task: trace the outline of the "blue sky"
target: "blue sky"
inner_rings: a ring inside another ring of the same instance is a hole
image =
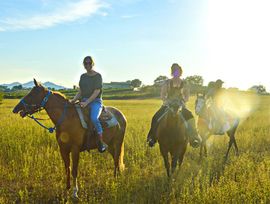
[[[265,71],[269,68],[268,56],[270,44],[268,37],[270,33],[268,27],[269,11],[269,4],[267,0],[229,0],[225,1],[220,0],[115,0],[12,0],[0,3],[0,84],[17,81],[26,82],[35,78],[41,82],[50,81],[69,87],[78,83],[79,77],[84,71],[82,60],[84,56],[89,55],[94,57],[96,64],[95,69],[102,73],[105,82],[116,81],[124,81],[139,78],[145,84],[152,84],[154,79],[160,75],[169,75],[170,65],[175,62],[179,63],[184,69],[184,77],[197,74],[203,76],[206,82],[219,78],[224,79],[226,87],[237,87],[244,89],[256,84],[262,84],[270,88],[270,82]]]

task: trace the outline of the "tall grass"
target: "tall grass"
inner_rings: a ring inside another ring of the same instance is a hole
[[[158,145],[151,149],[145,143],[147,132],[150,126],[151,117],[161,104],[159,100],[135,100],[105,101],[105,104],[117,107],[124,113],[128,121],[128,126],[125,138],[125,153],[124,160],[126,169],[118,179],[113,178],[113,161],[109,153],[99,154],[96,150],[89,153],[81,153],[79,165],[79,196],[82,203],[217,203],[265,203],[270,202],[270,124],[269,118],[270,114],[270,97],[262,96],[257,110],[244,121],[242,121],[236,135],[241,156],[236,157],[232,150],[227,164],[223,165],[223,159],[227,146],[228,136],[212,136],[208,142],[209,154],[202,162],[198,162],[199,150],[189,147],[182,166],[170,180],[167,179],[162,158],[159,152]],[[29,203],[62,203],[65,181],[64,166],[60,156],[59,149],[54,135],[49,133],[28,119],[22,119],[17,115],[10,112],[18,100],[4,100],[0,108],[0,203],[24,202]],[[193,111],[194,107],[194,99],[188,105]],[[48,117],[43,112],[40,117]],[[46,125],[52,124],[47,120]]]

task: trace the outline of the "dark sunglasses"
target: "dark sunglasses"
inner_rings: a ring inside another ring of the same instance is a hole
[[[90,60],[89,62],[85,62],[83,63],[84,65],[88,64],[92,64],[92,62]]]

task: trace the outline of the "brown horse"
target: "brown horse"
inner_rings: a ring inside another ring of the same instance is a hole
[[[71,104],[60,92],[52,92],[48,90],[41,85],[37,83],[35,79],[34,80],[35,85],[32,89],[29,94],[27,94],[13,110],[14,113],[19,113],[23,118],[27,115],[31,115],[41,109],[44,108],[55,126],[56,134],[56,139],[59,145],[62,158],[64,162],[66,175],[66,195],[71,186],[70,183],[70,152],[72,157],[72,171],[74,191],[73,192],[73,197],[78,198],[78,192],[77,177],[79,157],[79,153],[84,150],[84,142],[87,135],[88,131],[82,127],[79,117],[73,104]],[[124,152],[124,145],[123,141],[126,128],[126,120],[123,114],[115,108],[111,107],[106,107],[116,118],[118,122],[118,125],[104,130],[104,140],[108,145],[108,149],[114,160],[114,175],[116,176],[118,172],[124,168],[123,158]],[[93,138],[90,145],[90,149],[97,149],[97,144],[96,137],[91,137]],[[50,130],[53,131],[52,127]]]
[[[185,133],[186,128],[185,124],[185,120],[182,115],[181,110],[181,106],[176,102],[172,102],[168,107],[164,114],[160,119],[159,124],[157,130],[157,138],[162,156],[163,156],[164,162],[168,178],[174,172],[176,168],[177,162],[179,162],[179,167],[181,166],[186,149],[187,148],[188,138]],[[170,165],[168,157],[169,152],[171,156],[171,172],[170,169]]]
[[[199,95],[198,93],[197,98],[195,104],[195,112],[198,116],[198,121],[197,125],[198,131],[201,137],[202,137],[202,141],[200,151],[200,159],[202,159],[203,155],[203,149],[204,151],[204,155],[207,156],[207,151],[206,142],[208,138],[212,135],[215,135],[215,130],[212,130],[209,126],[210,111],[206,104],[206,100],[204,95]],[[236,151],[236,155],[239,155],[238,148],[235,137],[235,133],[239,124],[240,119],[236,118],[232,118],[230,122],[230,129],[226,132],[229,137],[230,138],[228,148],[225,157],[225,162],[227,159],[232,145],[233,143]]]

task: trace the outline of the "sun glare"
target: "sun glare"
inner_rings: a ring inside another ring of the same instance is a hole
[[[217,97],[217,104],[224,109],[224,110],[230,117],[235,118],[245,119],[246,118],[258,108],[260,101],[260,100],[259,96],[254,94],[241,92],[235,91],[225,91],[220,93]]]
[[[267,78],[266,70],[270,67],[269,56],[270,42],[269,38],[270,34],[270,28],[269,24],[270,14],[269,10],[270,6],[270,0],[209,0],[208,3],[207,22],[208,40],[208,57],[207,61],[208,65],[208,77],[213,78],[217,75],[225,81],[227,86],[234,86],[242,89],[246,89],[255,84],[262,84],[269,87],[270,82]]]

